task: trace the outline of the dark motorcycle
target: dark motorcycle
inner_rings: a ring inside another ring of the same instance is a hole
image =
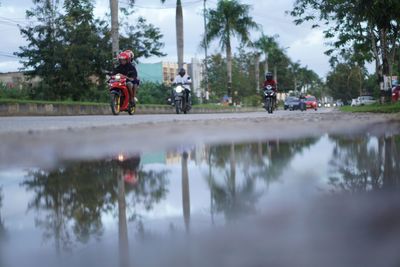
[[[176,85],[173,91],[174,96],[173,100],[175,104],[176,114],[180,114],[181,112],[185,114],[187,114],[191,108],[190,94],[190,90],[186,89],[183,84],[179,83],[181,84],[176,84]]]
[[[275,108],[275,100],[276,92],[274,91],[272,86],[269,85],[264,88],[264,107],[269,114],[272,114]]]

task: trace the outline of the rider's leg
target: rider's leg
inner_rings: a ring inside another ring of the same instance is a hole
[[[134,96],[133,89],[134,86],[133,83],[129,82],[128,81],[127,85],[129,93],[130,101],[130,103],[133,103]]]

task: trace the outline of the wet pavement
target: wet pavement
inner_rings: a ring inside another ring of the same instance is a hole
[[[107,146],[98,153],[88,153],[83,143],[79,154],[55,154],[58,149],[51,135],[35,134],[21,135],[24,139],[41,141],[47,138],[50,144],[40,151],[43,156],[27,162],[28,155],[19,155],[22,160],[0,165],[0,266],[191,266],[308,266],[365,266],[400,266],[400,128],[398,123],[367,125],[349,133],[350,126],[339,129],[323,128],[319,133],[314,126],[313,132],[302,131],[301,124],[309,129],[318,117],[310,117],[311,122],[303,121],[294,125],[297,135],[276,138],[256,126],[266,121],[253,122],[254,133],[249,139],[222,138],[219,134],[216,139],[198,139],[178,145],[175,139],[168,139],[170,143],[157,149],[152,146],[117,151],[113,146]],[[11,149],[3,144],[4,151],[10,153]],[[20,151],[29,151],[25,143]]]

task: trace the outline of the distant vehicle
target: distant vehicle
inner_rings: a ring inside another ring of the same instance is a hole
[[[318,103],[316,97],[312,96],[306,96],[305,102],[306,104],[306,108],[309,109],[314,109],[316,112],[318,109]]]
[[[400,85],[397,86],[392,89],[392,102],[398,102],[400,99]]]
[[[284,110],[288,110],[288,109],[292,111],[292,110],[296,110],[300,108],[299,107],[300,102],[299,98],[295,97],[289,97],[285,100],[284,105]]]
[[[377,101],[371,96],[361,96],[357,98],[352,100],[351,106],[360,106],[369,105],[377,103]]]
[[[337,101],[336,102],[336,106],[339,107],[344,106],[344,105],[343,101],[339,100]]]

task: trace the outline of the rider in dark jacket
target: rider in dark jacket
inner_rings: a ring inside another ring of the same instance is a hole
[[[113,71],[113,75],[120,74],[121,74],[127,77],[127,86],[129,91],[130,97],[130,101],[131,105],[135,106],[135,98],[139,81],[137,78],[138,75],[135,67],[131,62],[131,56],[128,52],[123,52],[118,55],[119,64]]]

